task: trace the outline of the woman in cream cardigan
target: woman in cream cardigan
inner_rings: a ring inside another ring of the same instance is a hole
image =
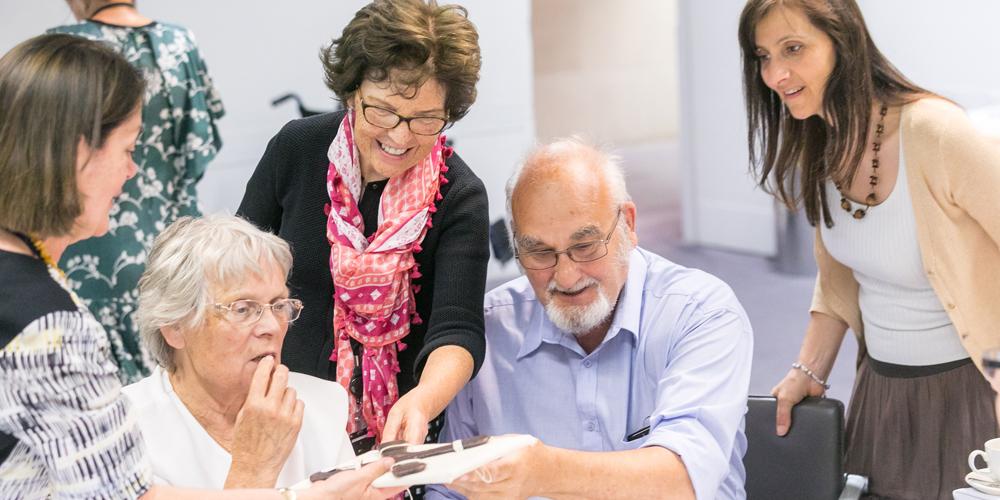
[[[951,498],[951,490],[963,485],[966,455],[998,432],[992,389],[980,373],[982,351],[1000,344],[1000,206],[994,194],[1000,189],[1000,146],[980,136],[959,107],[912,84],[877,51],[854,0],[749,0],[741,16],[739,36],[743,57],[751,158],[760,185],[791,207],[803,202],[809,222],[817,227],[815,250],[819,270],[809,323],[798,359],[772,393],[778,398],[777,433],[784,435],[790,426],[790,408],[807,396],[821,396],[847,327],[857,333],[861,354],[847,424],[846,472],[867,475],[873,498]]]

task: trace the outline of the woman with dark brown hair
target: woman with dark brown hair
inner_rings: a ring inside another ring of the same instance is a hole
[[[488,257],[488,211],[485,187],[468,166],[444,144],[443,130],[466,114],[475,99],[480,66],[479,35],[462,7],[421,0],[377,0],[362,8],[322,54],[327,84],[347,110],[291,121],[272,140],[248,184],[238,213],[289,241],[296,264],[289,285],[306,306],[285,340],[282,359],[292,370],[339,381],[354,396],[348,427],[360,453],[377,438],[423,442],[428,433],[428,422],[437,417],[480,366],[485,350],[482,306]]]
[[[869,476],[872,498],[951,498],[951,491],[963,485],[967,453],[998,433],[991,388],[979,371],[982,350],[1000,344],[1000,211],[994,194],[1000,189],[1000,149],[977,132],[959,107],[909,82],[876,48],[854,0],[750,0],[742,12],[739,29],[749,127],[750,157],[760,185],[792,208],[803,203],[809,222],[816,227],[815,252],[819,269],[809,324],[797,362],[772,392],[778,398],[777,433],[788,432],[791,407],[807,396],[824,395],[828,376],[848,326],[857,334],[861,353],[848,417],[846,471]]]

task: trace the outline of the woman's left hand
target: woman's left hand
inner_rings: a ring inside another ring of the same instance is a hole
[[[386,442],[401,439],[413,444],[423,444],[428,432],[428,423],[437,414],[428,408],[429,399],[418,386],[403,396],[394,404],[389,412],[383,432],[381,442]]]

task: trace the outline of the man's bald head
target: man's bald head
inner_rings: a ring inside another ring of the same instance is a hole
[[[542,205],[551,205],[550,209],[585,208],[580,206],[567,207],[568,203],[598,204],[614,207],[631,200],[626,188],[623,170],[617,158],[575,137],[570,137],[539,146],[531,151],[509,180],[506,187],[507,216],[513,233],[515,222],[515,206],[523,206],[526,200],[532,200]]]

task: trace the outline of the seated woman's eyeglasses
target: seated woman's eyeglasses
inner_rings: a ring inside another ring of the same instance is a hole
[[[405,122],[413,134],[431,136],[436,135],[443,131],[446,127],[448,123],[446,118],[436,117],[404,117],[390,110],[365,103],[362,96],[361,104],[363,116],[367,122],[376,127],[387,129],[393,129],[401,122]]]
[[[304,307],[301,301],[297,299],[281,299],[269,304],[263,304],[254,300],[242,299],[227,304],[217,303],[213,305],[216,309],[223,312],[225,318],[232,323],[242,325],[249,325],[257,322],[261,318],[265,308],[269,308],[276,319],[283,322],[290,323],[296,320]]]
[[[515,256],[524,268],[532,270],[544,270],[557,266],[559,254],[564,254],[571,260],[579,263],[595,261],[602,258],[608,254],[608,245],[618,225],[620,219],[621,209],[619,209],[612,226],[606,237],[601,240],[580,243],[570,246],[563,251],[545,250],[520,253],[515,248]]]

